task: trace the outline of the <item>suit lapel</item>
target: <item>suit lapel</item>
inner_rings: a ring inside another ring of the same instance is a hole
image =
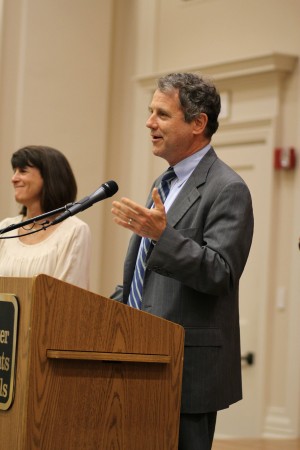
[[[168,220],[169,225],[173,227],[177,224],[180,219],[185,215],[190,208],[201,196],[202,189],[205,184],[209,170],[212,165],[217,158],[217,155],[212,147],[206,154],[196,167],[191,175],[188,179],[172,205],[169,210],[167,214]]]

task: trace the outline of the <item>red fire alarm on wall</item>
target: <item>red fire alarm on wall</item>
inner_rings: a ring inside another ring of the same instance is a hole
[[[280,148],[276,148],[274,152],[274,168],[277,170],[290,170],[295,168],[296,164],[296,153],[294,148],[291,147],[286,149]]]

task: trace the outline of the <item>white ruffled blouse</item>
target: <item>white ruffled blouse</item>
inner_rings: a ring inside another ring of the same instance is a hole
[[[0,239],[0,276],[17,277],[31,277],[35,275],[43,273],[65,281],[83,288],[89,289],[89,281],[91,250],[91,235],[89,227],[86,223],[76,217],[70,217],[63,222],[44,240],[38,243],[30,245],[21,242],[19,238],[7,239]],[[22,216],[18,216],[13,218],[7,218],[0,222],[0,231],[12,224],[18,223],[22,220]],[[0,234],[0,237],[17,235],[19,230],[13,230],[4,234]]]

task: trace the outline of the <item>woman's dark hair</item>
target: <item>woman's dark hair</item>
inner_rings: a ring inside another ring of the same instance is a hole
[[[218,120],[218,116],[220,112],[221,106],[220,96],[216,88],[212,82],[192,73],[172,73],[162,77],[158,81],[158,88],[160,91],[165,93],[177,89],[179,95],[180,105],[187,123],[191,123],[200,113],[206,113],[208,120],[205,131],[205,135],[210,138],[217,130],[219,125]]]
[[[51,147],[30,145],[22,148],[13,153],[11,160],[12,169],[23,168],[27,166],[37,168],[40,172],[43,182],[43,186],[41,196],[41,208],[44,213],[61,207],[76,200],[77,192],[77,184],[71,167],[65,156],[59,151]],[[22,206],[21,214],[26,215],[27,210],[26,206]]]

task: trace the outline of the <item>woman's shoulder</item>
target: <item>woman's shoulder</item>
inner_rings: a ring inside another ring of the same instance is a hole
[[[8,217],[0,221],[0,230],[7,227],[7,226],[11,226],[9,225],[20,223],[22,219],[22,215],[18,215],[14,217]]]
[[[76,216],[70,216],[69,218],[64,221],[64,223],[72,226],[78,228],[89,228],[89,226],[87,223]]]
[[[57,230],[59,230],[65,234],[66,233],[74,234],[74,233],[78,234],[81,233],[86,234],[90,234],[90,228],[88,224],[82,220],[77,217],[73,216],[71,216],[61,223]]]
[[[77,217],[71,216],[61,223],[51,236],[52,240],[57,243],[64,242],[64,246],[71,242],[75,243],[80,246],[84,243],[86,245],[91,246],[91,233],[89,225],[85,222]]]

